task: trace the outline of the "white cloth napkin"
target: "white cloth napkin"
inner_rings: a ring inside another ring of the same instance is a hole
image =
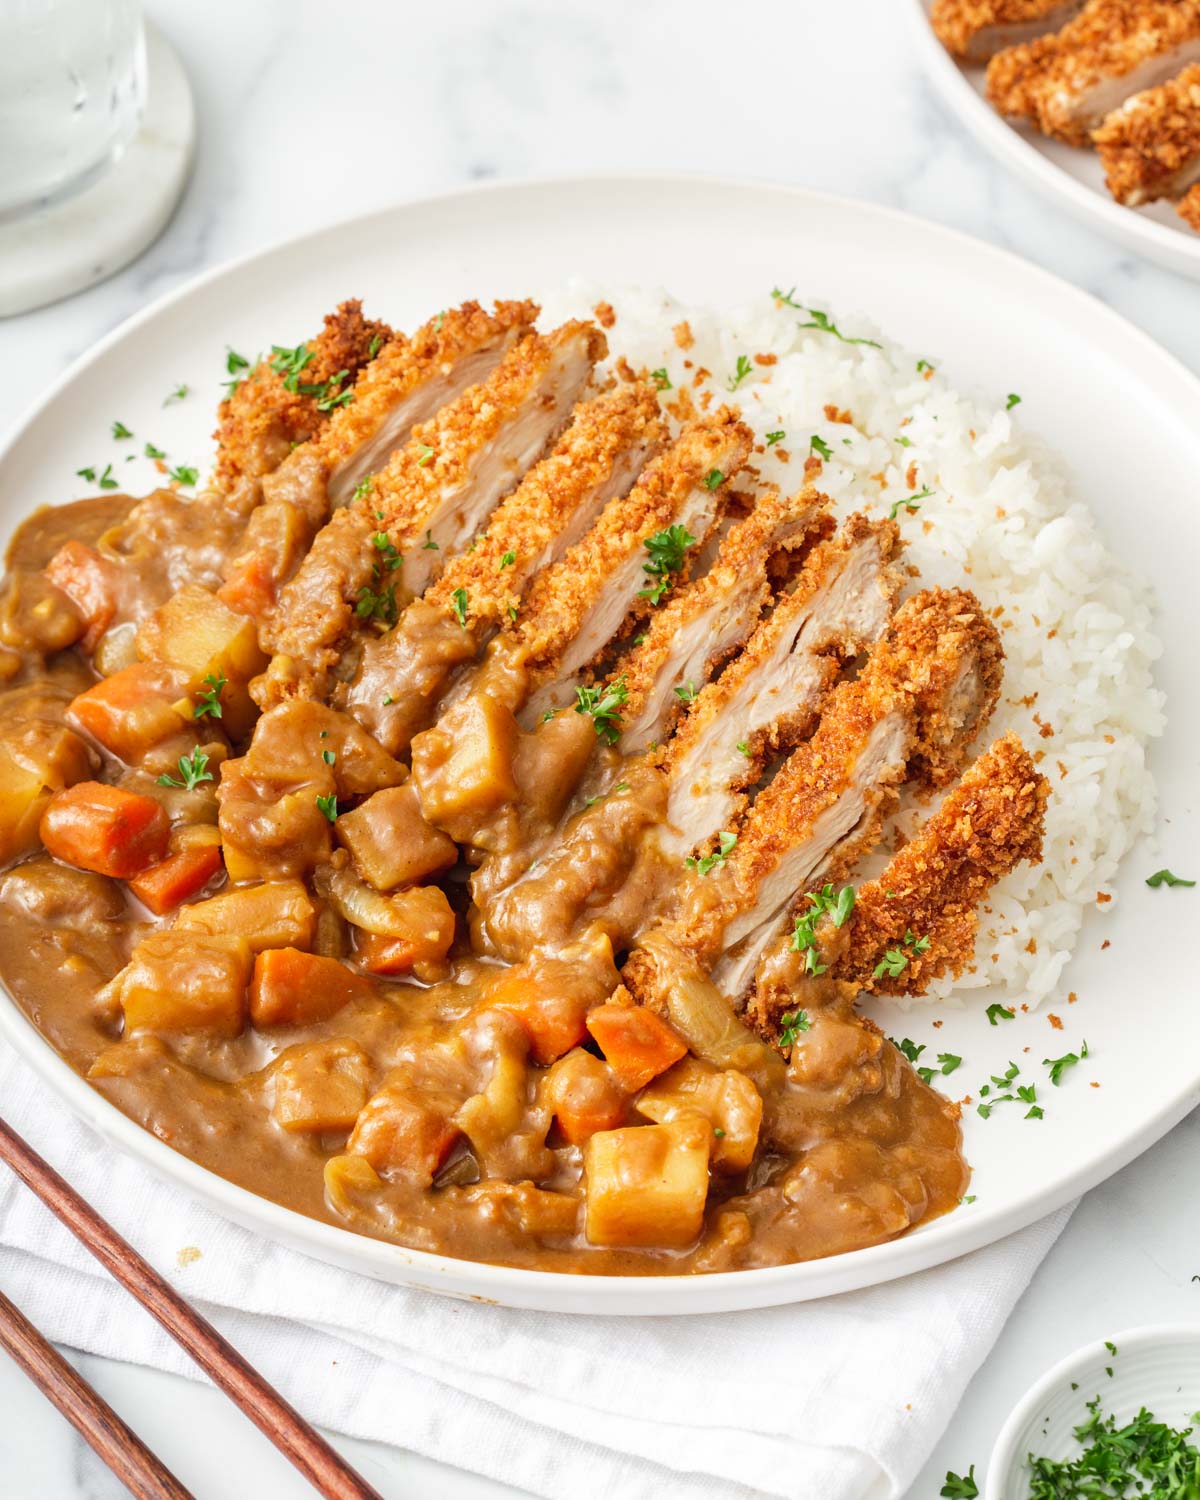
[[[744,1500],[765,1495],[807,1500],[896,1500],[907,1491],[1017,1299],[1069,1216],[1069,1208],[988,1249],[905,1280],[819,1302],[748,1313],[649,1320],[580,1318],[506,1310],[394,1288],[312,1261],[221,1220],[113,1150],[73,1118],[5,1044],[0,1043],[0,1113],[118,1229],[186,1294],[307,1417],[335,1430],[398,1445],[547,1497],[618,1497],[622,1500]],[[90,1351],[196,1377],[195,1367],[28,1192],[0,1168],[0,1285],[50,1338]]]

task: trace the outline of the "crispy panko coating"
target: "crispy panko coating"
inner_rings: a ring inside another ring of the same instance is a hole
[[[334,407],[326,401],[354,388],[360,373],[395,336],[386,322],[364,319],[358,298],[342,302],[334,312],[326,316],[322,331],[303,347],[311,356],[294,380],[272,368],[272,357],[260,361],[219,406],[219,424],[214,434],[219,448],[213,479],[216,487],[228,491],[239,478],[258,478],[273,471],[288,455],[296,444],[305,442],[329,422]],[[323,396],[303,393],[299,387],[323,386],[331,381]]]
[[[1183,196],[1200,175],[1200,64],[1193,64],[1167,83],[1134,96],[1105,119],[1092,136],[1104,167],[1107,185],[1115,200],[1127,206],[1137,206],[1162,198]]]
[[[624,679],[627,695],[622,710],[622,751],[626,755],[643,753],[652,741],[665,741],[682,706],[679,691],[694,696],[707,680],[710,671],[746,641],[772,594],[767,564],[778,551],[798,551],[826,519],[829,499],[810,486],[785,499],[773,491],[759,499],[747,517],[733,525],[721,542],[713,565],[701,578],[674,592],[653,613],[641,644],[622,657],[614,674]]]
[[[577,670],[608,644],[625,620],[644,617],[652,607],[647,599],[637,599],[637,590],[644,586],[645,540],[674,524],[690,524],[693,536],[712,529],[729,488],[727,482],[747,463],[754,437],[732,408],[726,407],[685,427],[676,443],[646,469],[627,497],[611,501],[595,525],[558,562],[541,572],[526,595],[512,633],[527,654],[533,687],[555,681],[562,671],[572,645],[584,641],[579,661],[568,665],[568,672]],[[629,597],[612,602],[615,576],[638,585]],[[609,602],[614,618],[597,625],[598,605]],[[678,579],[686,579],[694,549],[690,547]]]
[[[815,713],[845,662],[879,639],[889,623],[901,579],[895,560],[900,548],[900,531],[893,521],[870,520],[861,514],[850,517],[836,536],[813,548],[794,587],[755,630],[744,648],[716,680],[704,687],[691,705],[667,750],[666,769],[671,785],[668,843],[683,855],[735,820],[744,801],[741,790],[758,780],[770,756],[796,742],[811,728]]]
[[[1003,115],[1029,119],[1040,131],[1074,145],[1088,145],[1090,132],[1129,94],[1160,81],[1200,53],[1200,0],[1089,0],[1081,12],[1059,32],[1004,50],[990,62],[987,75],[988,98]]]
[[[1030,40],[1062,25],[1081,8],[1083,0],[934,0],[930,14],[932,28],[950,53],[968,62],[986,62],[1001,48]]]
[[[896,994],[922,994],[936,976],[960,973],[973,956],[980,904],[996,882],[1022,862],[1040,862],[1049,785],[1018,738],[1011,733],[998,740],[974,762],[917,835],[896,854],[878,879],[864,883],[858,890],[846,948],[832,969],[836,977],[864,989]],[[926,951],[912,954],[898,976],[874,978],[874,970],[887,949],[896,946],[907,931],[930,940]]]
[[[1187,192],[1179,202],[1177,206],[1178,213],[1191,228],[1200,233],[1200,183]]]
[[[368,643],[347,700],[352,712],[395,753],[407,748],[412,736],[430,724],[441,692],[455,668],[473,659],[494,630],[517,616],[520,597],[535,574],[565,550],[611,499],[626,492],[665,436],[655,387],[638,381],[577,404],[570,424],[549,455],[535,466],[495,511],[480,544],[451,558],[442,577],[405,609],[395,629]],[[463,630],[451,609],[460,590],[466,598],[470,629]]]

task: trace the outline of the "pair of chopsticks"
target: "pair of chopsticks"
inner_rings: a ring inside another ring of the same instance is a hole
[[[124,1286],[297,1469],[327,1500],[383,1500],[379,1495],[222,1336],[44,1161],[0,1118],[0,1159],[38,1196],[118,1282]],[[0,1292],[0,1344],[68,1420],[138,1500],[195,1500],[185,1487],[7,1298]]]

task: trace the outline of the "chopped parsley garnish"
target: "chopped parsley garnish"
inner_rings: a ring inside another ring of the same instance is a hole
[[[803,310],[802,305],[794,301],[795,285],[785,294],[778,288],[773,288],[771,294],[772,299],[779,303],[792,307],[798,310]]]
[[[933,373],[934,367],[929,362],[924,359],[918,359],[916,366],[917,373],[924,373],[926,372]]]
[[[460,625],[465,628],[467,624],[468,596],[466,589],[461,587],[453,591],[451,598],[451,608]]]
[[[76,475],[83,478],[90,483],[95,483],[96,479],[96,472],[94,467],[88,466],[75,471]]]
[[[974,1474],[974,1464],[972,1464],[966,1474],[961,1476],[951,1471],[947,1471],[945,1482],[939,1493],[943,1500],[978,1500],[979,1491]]]
[[[718,864],[722,864],[738,842],[737,836],[731,832],[723,831],[718,834],[719,846],[717,850],[701,858],[689,857],[685,860],[685,865],[695,869],[700,876],[707,876]]]
[[[810,903],[810,909],[795,918],[790,943],[793,951],[805,954],[805,973],[811,975],[821,975],[829,967],[818,962],[817,925],[822,917],[828,915],[836,927],[842,927],[854,909],[855,895],[853,887],[848,885],[836,892],[832,884],[828,883],[817,892],[807,892],[804,899]]]
[[[230,397],[235,392],[244,377],[240,373],[251,368],[252,362],[231,348],[227,347],[226,366],[227,372],[232,378],[222,383]],[[260,356],[257,356],[253,364],[257,364]]]
[[[745,355],[738,355],[735,371],[726,382],[728,391],[734,391],[752,371],[752,361]]]
[[[912,440],[903,435],[898,435],[894,438],[894,442],[903,447],[908,448],[912,446]]]
[[[780,1018],[780,1029],[779,1042],[782,1047],[792,1047],[800,1033],[810,1031],[811,1024],[807,1012],[802,1009],[784,1013]]]
[[[766,443],[768,448],[772,447],[782,441],[786,436],[785,430],[776,430],[766,433]]]
[[[301,373],[315,357],[304,342],[292,348],[272,345],[271,369],[282,377],[285,388],[298,393]]]
[[[810,451],[819,454],[821,458],[827,460],[832,458],[832,449],[818,435],[813,435],[810,440]]]
[[[434,333],[440,333],[444,324],[446,311],[442,310],[437,316],[434,322]]]
[[[388,624],[394,623],[398,614],[398,610],[395,598],[395,584],[388,584],[384,589],[373,589],[365,584],[358,591],[355,612],[358,618],[364,620],[373,619]]]
[[[390,571],[399,566],[403,559],[386,531],[376,531],[370,538],[373,547],[380,555],[379,560],[375,565],[376,569],[385,568]]]
[[[1108,1340],[1104,1340],[1105,1346],[1109,1353],[1115,1358],[1119,1352],[1116,1344]]]
[[[368,360],[374,359],[382,344],[383,340],[381,334],[377,333],[372,336],[368,346]],[[442,313],[439,317],[445,317]],[[438,327],[440,331],[440,321]]]
[[[627,677],[623,674],[613,682],[600,687],[578,686],[576,692],[575,712],[593,717],[596,735],[610,745],[615,744],[620,734],[620,711],[628,699]]]
[[[744,756],[748,757],[750,753],[747,741],[741,740],[736,743],[736,749]]]
[[[349,369],[342,369],[320,384],[299,384],[298,389],[300,394],[315,399],[318,411],[327,412],[337,407],[349,404],[354,398],[353,390],[340,388],[349,376]]]
[[[373,483],[374,474],[368,474],[358,484],[355,488],[352,495],[352,502],[364,499],[370,491]]]
[[[665,367],[661,367],[650,373],[650,378],[660,391],[668,391],[674,388]]]
[[[514,622],[518,619],[518,605],[514,603],[510,603],[507,608],[507,613],[510,620]]]
[[[918,1067],[916,1071],[926,1085],[932,1084],[933,1078],[939,1074],[943,1076],[951,1074],[961,1066],[962,1058],[956,1055],[947,1053],[942,1053],[937,1056],[938,1067],[926,1066]]]
[[[814,309],[808,308],[811,321],[798,325],[803,329],[809,328],[831,334],[844,343],[851,345],[864,345],[876,348],[882,347],[878,342],[870,339],[849,337],[843,334],[824,312]]]
[[[186,384],[179,384],[168,396],[163,403],[164,407],[176,401],[181,401],[186,398],[189,393],[189,386]]]
[[[917,938],[910,928],[906,930],[900,945],[887,949],[883,957],[874,970],[873,977],[877,979],[885,975],[891,978],[897,978],[907,965],[911,956],[924,954],[930,946],[930,937]]]
[[[996,1026],[999,1020],[1012,1020],[1015,1016],[1014,1010],[997,1002],[987,1007],[986,1013],[989,1025]]]
[[[914,513],[921,508],[919,502],[931,496],[933,492],[930,488],[926,488],[904,499],[898,500],[891,505],[889,512],[889,519],[895,520],[901,507],[906,508],[910,513]]]
[[[322,752],[322,759],[324,763],[330,766],[334,765],[337,757],[336,752],[330,749],[324,749]]]
[[[1056,1059],[1045,1058],[1042,1063],[1049,1068],[1051,1082],[1054,1086],[1059,1086],[1066,1071],[1088,1057],[1090,1053],[1085,1039],[1078,1053],[1070,1052]]]
[[[109,490],[118,488],[118,482],[112,475],[112,466],[108,463],[98,479],[99,488]]]
[[[133,432],[121,421],[117,420],[112,423],[112,436],[114,440],[123,440],[132,439],[134,436]]]
[[[710,491],[715,490],[720,484],[724,482],[725,476],[719,469],[713,468],[707,475],[704,481],[706,488]]]
[[[1153,889],[1161,886],[1190,888],[1196,886],[1196,881],[1176,876],[1168,869],[1164,868],[1156,872],[1146,879],[1145,884]]]
[[[1011,393],[1007,395],[1006,406],[1006,410],[1011,410],[1017,405],[1021,403],[1022,398],[1017,393]]]
[[[168,477],[174,481],[185,487],[194,487],[198,481],[199,472],[197,468],[185,465],[177,465],[174,469],[170,469]]]
[[[339,814],[337,793],[331,793],[325,796],[316,796],[315,801],[318,809],[330,823],[335,823]]]
[[[514,565],[516,560],[516,555],[514,551],[510,550],[504,553],[499,561],[497,571],[501,571]]]
[[[167,455],[165,451],[158,448],[148,441],[144,447],[144,456],[153,460],[161,460],[165,459]]]
[[[698,691],[693,682],[689,681],[684,685],[673,690],[682,703],[687,704],[693,703],[698,695]]]
[[[683,524],[675,524],[645,539],[644,544],[650,560],[643,564],[643,570],[653,581],[649,587],[640,591],[638,597],[646,597],[655,605],[659,604],[662,598],[670,589],[673,575],[682,568],[686,551],[697,540]]]
[[[217,719],[223,718],[223,711],[220,699],[221,693],[228,681],[222,673],[208,673],[203,680],[207,686],[196,694],[197,700],[193,708],[193,718],[199,720],[207,716]]]
[[[422,550],[439,550],[439,544],[431,539],[431,530],[427,528],[425,534],[425,541],[422,545]]]
[[[421,443],[418,447],[421,455],[418,460],[418,467],[425,467],[430,463],[434,455],[434,451],[432,447]]]
[[[1200,1450],[1188,1440],[1194,1429],[1191,1425],[1177,1430],[1160,1421],[1143,1406],[1132,1420],[1119,1423],[1113,1415],[1102,1415],[1099,1395],[1085,1404],[1089,1416],[1073,1430],[1081,1451],[1075,1459],[1058,1460],[1030,1454],[1029,1500],[1104,1500],[1108,1497],[1135,1494],[1145,1500],[1190,1500],[1200,1492]],[[1200,1412],[1188,1419],[1193,1423],[1200,1421]]]
[[[157,778],[158,784],[192,791],[203,782],[211,782],[215,779],[207,769],[209,755],[197,748],[191,756],[181,756],[177,763],[181,780],[165,772]]]
[[[907,1037],[898,1042],[891,1038],[893,1044],[908,1061],[915,1066],[919,1060],[919,1056],[926,1050],[924,1044],[919,1045],[914,1043]]]

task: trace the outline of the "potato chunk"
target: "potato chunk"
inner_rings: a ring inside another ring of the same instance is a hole
[[[424,881],[454,865],[458,856],[457,846],[448,836],[430,825],[422,814],[413,782],[375,792],[358,808],[339,817],[335,826],[336,837],[350,852],[362,877],[378,891],[391,891],[400,886]]]
[[[347,1152],[365,1158],[378,1173],[411,1178],[427,1188],[461,1133],[450,1117],[458,1105],[452,1096],[420,1090],[405,1081],[398,1081],[384,1087],[371,1098],[361,1112],[347,1146]]]
[[[623,1124],[627,1116],[628,1098],[616,1081],[606,1062],[577,1047],[555,1062],[542,1081],[540,1098],[550,1107],[564,1140],[573,1145],[583,1145],[598,1131],[611,1131]]]
[[[273,1116],[283,1128],[295,1132],[319,1132],[351,1129],[368,1099],[371,1067],[369,1058],[360,1046],[349,1038],[336,1039],[300,1044],[283,1050],[271,1068],[274,1087]]]
[[[235,1036],[244,1029],[252,956],[250,945],[241,937],[194,932],[162,931],[151,934],[135,947],[130,962],[113,980],[106,993],[116,1000],[124,1014],[127,1034],[144,1029],[152,1031],[209,1031],[222,1036]]]
[[[206,900],[182,907],[175,920],[173,931],[237,936],[246,940],[252,952],[285,947],[308,949],[311,945],[315,931],[316,913],[311,899],[301,881],[281,880],[228,890]]]
[[[452,834],[465,829],[478,817],[489,814],[518,795],[512,765],[519,730],[511,710],[486,694],[477,693],[446,711],[436,728],[417,736],[412,747],[413,774],[419,788],[422,810],[429,820]]]
[[[698,1059],[688,1056],[644,1089],[635,1102],[638,1112],[657,1123],[666,1123],[693,1113],[704,1117],[714,1129],[713,1168],[737,1173],[748,1169],[754,1157],[763,1113],[763,1100],[751,1078],[735,1070],[719,1070]]]
[[[695,1115],[660,1125],[627,1127],[593,1134],[585,1147],[586,1235],[591,1244],[617,1247],[684,1248],[695,1241],[701,1230],[709,1182],[708,1168],[712,1131],[707,1122]]]
[[[258,713],[247,692],[250,680],[264,670],[268,660],[259,647],[254,620],[233,610],[200,585],[185,585],[146,620],[138,631],[137,650],[143,661],[165,662],[185,673],[189,692],[201,691],[206,682],[224,682],[219,699],[222,726],[235,741],[250,732]]]

